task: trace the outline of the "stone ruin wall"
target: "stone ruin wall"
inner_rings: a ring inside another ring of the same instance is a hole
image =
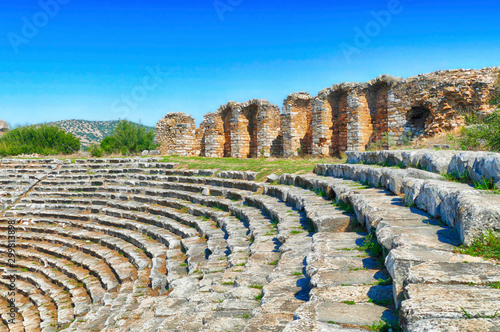
[[[283,136],[283,157],[289,157],[301,155],[308,155],[312,154],[312,98],[307,92],[293,93],[284,100],[283,113],[281,116]]]
[[[242,158],[266,156],[278,156],[291,157],[303,154],[318,156],[338,155],[346,151],[363,151],[371,144],[379,142],[385,148],[423,137],[431,137],[463,126],[467,115],[474,114],[480,117],[495,111],[488,102],[496,91],[500,67],[478,70],[446,70],[404,79],[383,75],[366,83],[344,83],[325,89],[314,97],[304,92],[292,94],[285,99],[282,114],[277,106],[263,100],[256,99],[243,103],[230,102],[220,107],[217,112],[207,114],[199,129],[195,129],[193,119],[188,131],[195,133],[189,136],[174,128],[169,135],[170,140],[157,139],[165,146],[161,151],[171,151],[172,139],[177,133],[183,135],[184,146],[189,146],[190,155],[200,155],[210,157],[233,157]]]
[[[200,142],[194,118],[183,113],[169,113],[159,121],[156,127],[156,140],[161,143],[160,151],[164,155],[195,156],[200,156]]]
[[[219,157],[248,158],[264,156],[266,157],[275,156],[281,153],[281,124],[280,111],[279,107],[263,100],[256,99],[243,103],[230,102],[225,105],[220,107],[216,113],[210,113],[206,115],[203,122],[200,127],[201,143],[201,155],[209,157]]]
[[[8,126],[7,122],[6,122],[2,120],[0,120],[0,136],[1,136],[9,130],[9,126]]]

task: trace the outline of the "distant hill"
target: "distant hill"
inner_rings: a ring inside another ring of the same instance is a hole
[[[68,132],[73,134],[81,140],[81,144],[82,148],[86,148],[95,142],[99,142],[106,137],[111,135],[114,129],[117,125],[119,121],[98,121],[76,120],[65,120],[61,121],[46,123],[48,125],[53,125],[58,127]],[[153,127],[143,126],[150,130],[156,130]]]

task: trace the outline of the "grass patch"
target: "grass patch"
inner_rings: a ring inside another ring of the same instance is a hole
[[[488,233],[482,235],[480,239],[476,239],[470,247],[461,246],[456,250],[460,253],[469,255],[477,257],[482,257],[488,259],[494,258],[492,259],[500,260],[500,234],[496,233],[492,231],[488,231]]]
[[[341,159],[331,157],[325,158],[302,157],[285,159],[277,158],[252,158],[248,159],[228,158],[185,157],[173,156],[168,156],[163,158],[162,162],[170,162],[180,163],[180,168],[191,169],[219,169],[222,171],[230,170],[239,171],[252,171],[260,173],[257,179],[259,181],[265,180],[267,176],[273,173],[280,175],[286,173],[292,174],[297,173],[309,173],[313,171],[316,164],[321,163],[340,163],[345,162],[345,158]]]
[[[442,174],[442,175],[446,180],[451,181],[465,183],[471,183],[471,179],[470,175],[468,171],[464,171],[463,173],[459,173],[453,172],[445,174]]]
[[[370,256],[378,262],[380,266],[384,266],[384,257],[383,253],[384,249],[382,245],[378,243],[378,242],[374,233],[369,233],[365,238],[362,245],[357,249],[361,251],[366,251]]]
[[[344,304],[351,305],[355,305],[356,304],[355,301],[343,301]]]
[[[334,200],[336,201],[332,202],[333,205],[349,214],[353,214],[354,212],[354,208],[352,204],[348,204],[340,200]]]
[[[371,331],[388,332],[390,331],[395,332],[401,332],[403,331],[401,327],[395,322],[389,322],[385,319],[381,320],[383,321],[375,322],[370,326],[366,326],[367,329]]]
[[[375,285],[384,286],[392,285],[392,281],[393,282],[391,277],[390,277],[386,279],[379,279],[374,283]]]
[[[263,288],[263,286],[259,285],[250,285],[249,288],[257,289],[262,290]]]

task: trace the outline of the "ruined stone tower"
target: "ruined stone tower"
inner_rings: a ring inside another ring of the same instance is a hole
[[[200,143],[196,135],[196,126],[194,118],[183,113],[169,113],[157,123],[156,134],[157,141],[161,143],[161,153],[165,155],[194,156],[200,155]]]

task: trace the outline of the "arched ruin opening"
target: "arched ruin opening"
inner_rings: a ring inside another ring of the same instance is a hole
[[[430,110],[423,106],[418,106],[416,107],[412,107],[406,114],[406,120],[407,122],[405,127],[405,132],[409,132],[413,134],[413,136],[418,136],[425,133],[425,125],[428,118],[431,114]]]

